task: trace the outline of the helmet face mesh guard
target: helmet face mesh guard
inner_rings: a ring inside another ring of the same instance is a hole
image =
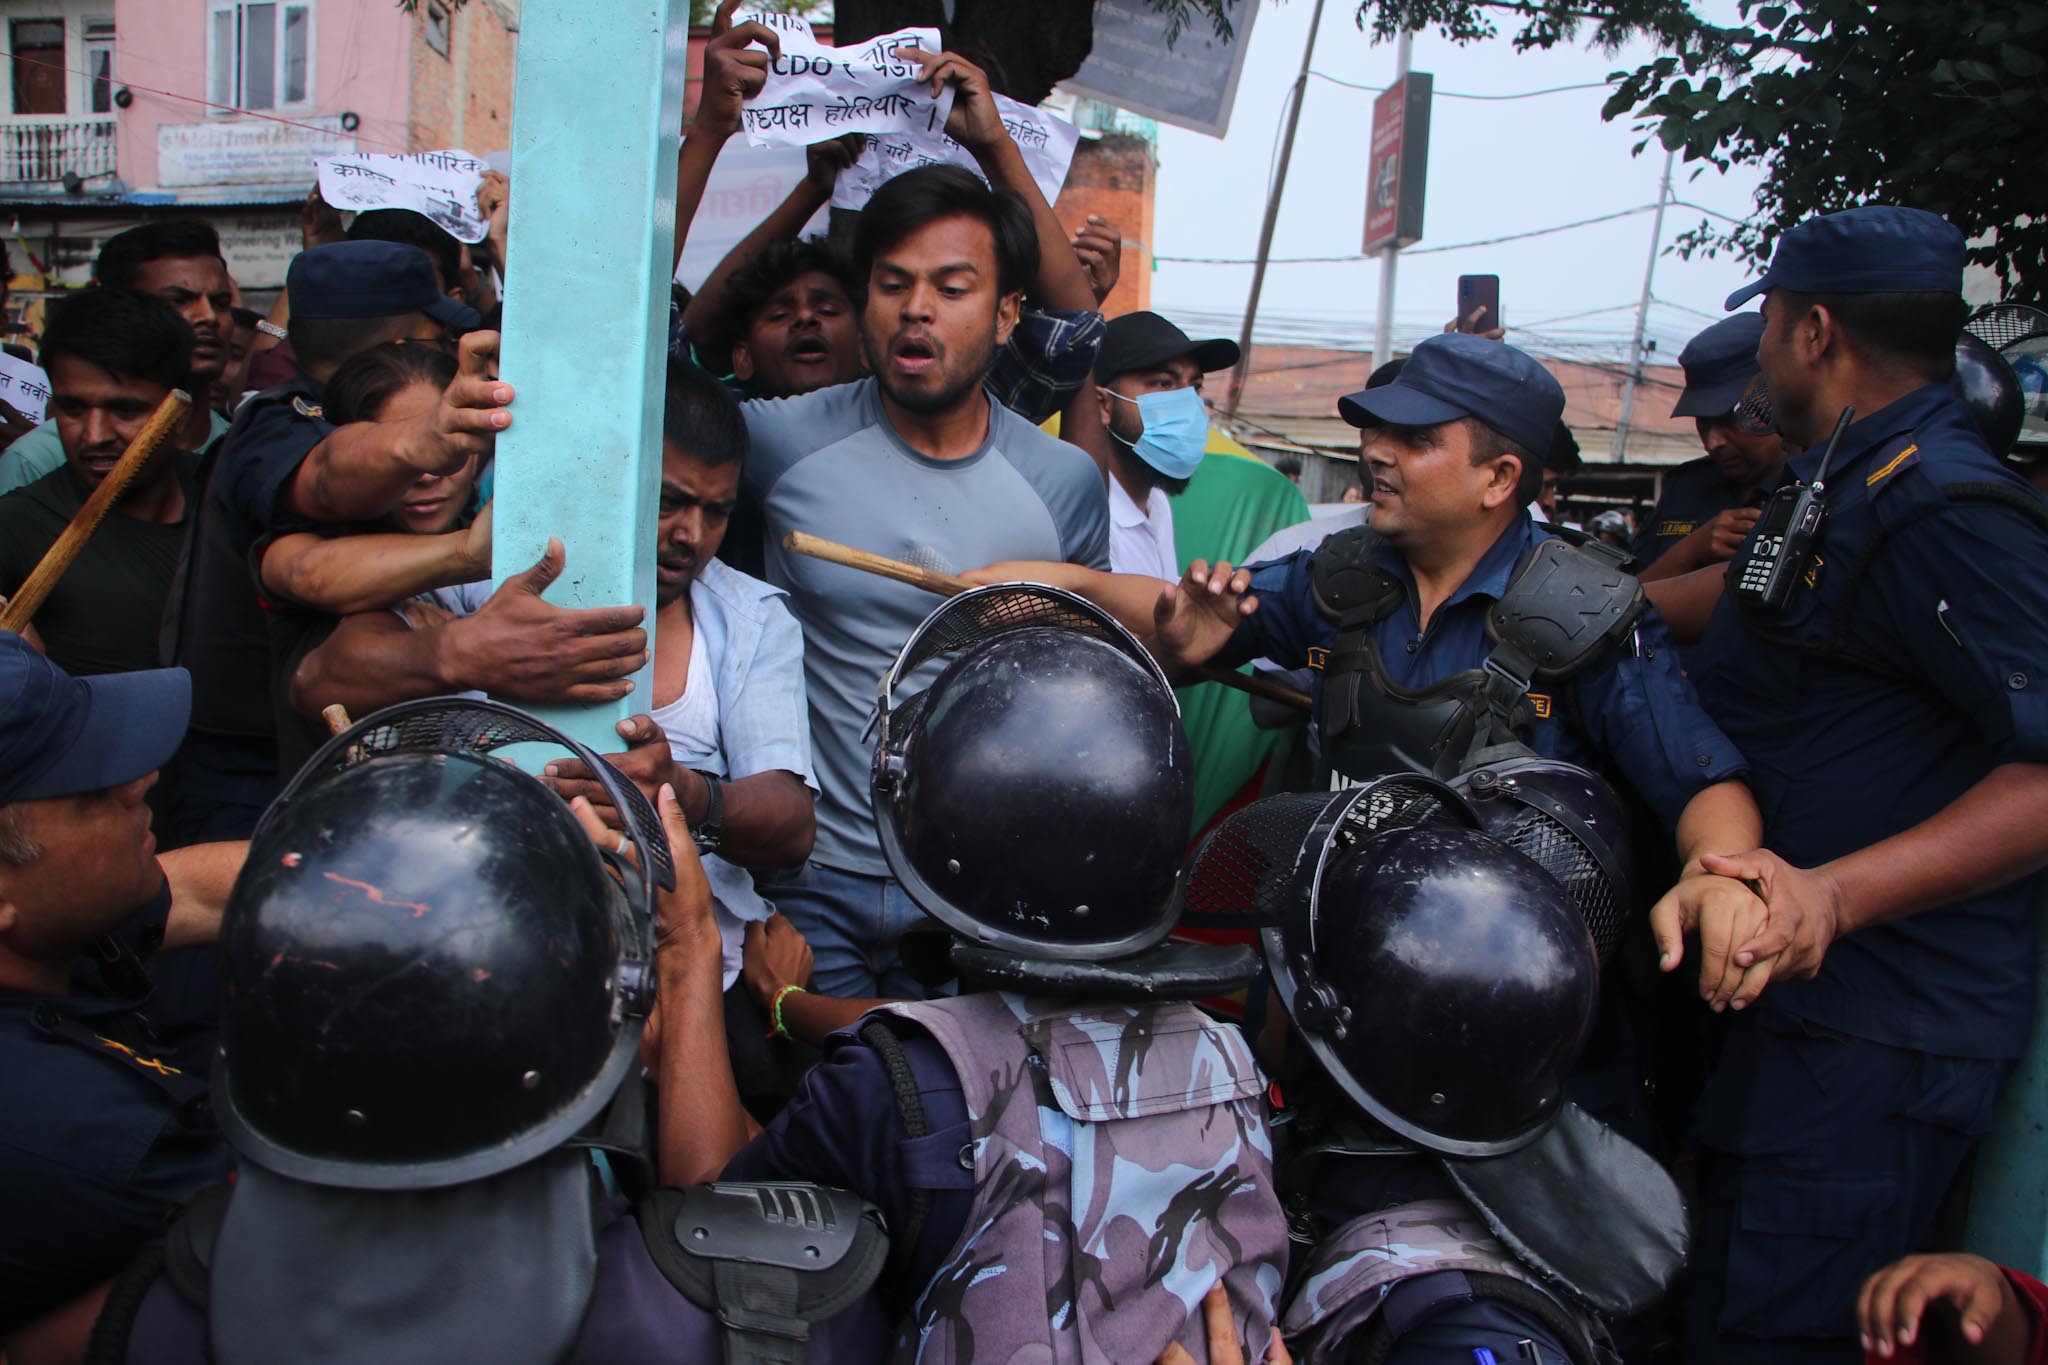
[[[1579,911],[1593,937],[1603,964],[1610,958],[1631,918],[1637,913],[1625,819],[1619,800],[1604,778],[1573,765],[1539,756],[1484,765],[1453,780],[1452,785],[1466,798],[1485,831],[1534,860],[1558,881]]]
[[[1348,792],[1271,798],[1233,814],[1203,843],[1182,882],[1189,923],[1209,927],[1263,923],[1261,942],[1274,987],[1294,1025],[1294,1035],[1347,1097],[1381,1125],[1419,1148],[1460,1157],[1499,1155],[1536,1140],[1562,1107],[1562,1079],[1586,1039],[1597,997],[1597,969],[1590,935],[1554,880],[1531,860],[1480,831],[1477,819],[1454,790],[1428,779],[1401,774]]]
[[[978,589],[951,598],[913,634],[880,684],[872,795],[879,839],[892,872],[919,906],[964,940],[1039,961],[1105,962],[1143,952],[1170,932],[1175,870],[1192,820],[1192,762],[1171,689],[1148,653],[1108,615],[1075,595],[1038,585],[1010,584]],[[907,677],[939,662],[944,665],[925,690],[905,698]]]
[[[375,714],[322,747],[263,816],[224,916],[221,939],[226,995],[213,1085],[220,1126],[248,1160],[297,1180],[352,1189],[423,1189],[466,1182],[514,1168],[559,1146],[601,1113],[632,1066],[653,991],[654,897],[675,883],[664,835],[646,799],[594,753],[529,716],[497,703],[442,698],[403,704]],[[639,861],[596,847],[557,796],[493,752],[524,743],[564,749],[588,764],[622,816]]]

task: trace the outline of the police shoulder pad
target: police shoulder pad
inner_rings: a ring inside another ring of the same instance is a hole
[[[1588,664],[1601,648],[1628,635],[1648,607],[1640,581],[1620,567],[1616,552],[1605,546],[1573,544],[1559,537],[1540,541],[1521,563],[1506,591],[1487,614],[1487,631],[1494,640],[1515,650],[1527,664],[1532,678],[1555,679],[1569,676]]]
[[[1384,619],[1398,604],[1406,591],[1398,578],[1372,562],[1371,552],[1381,539],[1366,525],[1346,528],[1327,537],[1311,558],[1311,579],[1317,607],[1329,618],[1345,624],[1354,621],[1369,623]]]
[[[873,1287],[890,1249],[879,1210],[848,1191],[799,1182],[718,1182],[685,1189],[663,1188],[641,1204],[637,1214],[650,1254],[665,1276],[689,1301],[729,1322],[768,1281],[799,1323],[813,1323],[837,1315]]]

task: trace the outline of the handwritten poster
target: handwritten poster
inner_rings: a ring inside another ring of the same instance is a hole
[[[40,368],[0,350],[0,401],[13,407],[32,423],[41,423],[45,418],[50,389],[48,375]]]
[[[972,155],[941,130],[933,134],[919,130],[870,137],[858,161],[839,175],[831,202],[835,208],[860,210],[883,182],[905,171],[929,164],[956,164],[982,174]],[[1066,177],[1078,140],[1078,130],[1070,123],[1049,112],[1022,104],[998,93],[994,97],[1004,123],[1047,203],[1055,201]]]
[[[488,225],[478,209],[476,192],[487,163],[465,151],[454,149],[402,154],[353,154],[323,158],[319,162],[318,184],[322,198],[344,213],[396,207],[424,214],[462,242],[477,243],[486,238]]]
[[[905,28],[843,49],[820,44],[806,21],[796,16],[742,12],[737,18],[759,22],[778,31],[781,53],[772,58],[766,85],[742,110],[743,127],[751,146],[805,146],[851,133],[886,135],[921,129],[932,135],[942,132],[955,94],[949,85],[936,100],[918,77],[922,67],[904,49],[941,50],[936,28]]]

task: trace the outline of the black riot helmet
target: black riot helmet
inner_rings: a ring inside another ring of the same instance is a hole
[[[1010,584],[975,589],[948,600],[908,641],[881,684],[872,795],[881,844],[893,873],[919,905],[961,940],[1028,961],[1086,963],[1124,958],[1157,945],[1170,931],[1175,870],[1192,820],[1192,769],[1188,743],[1170,687],[1149,654],[1107,614],[1073,594],[1038,585]],[[907,684],[928,678],[928,688],[906,699]]]
[[[1953,383],[1968,408],[1972,420],[1994,454],[2002,458],[2010,456],[2020,436],[2024,415],[2024,398],[2019,377],[2002,353],[1967,329],[1958,335]]]
[[[1270,797],[1231,815],[1203,842],[1183,881],[1189,924],[1259,923],[1266,964],[1295,1033],[1342,1092],[1371,1118],[1417,1148],[1457,1157],[1496,1156],[1522,1148],[1542,1136],[1563,1106],[1563,1081],[1587,1039],[1597,1002],[1598,967],[1590,933],[1554,879],[1533,861],[1483,832],[1466,802],[1447,786],[1419,776],[1397,775],[1347,792]]]
[[[2020,419],[2011,449],[2002,452],[2011,463],[2031,469],[2048,456],[2048,313],[2027,304],[2003,302],[1979,308],[1966,323],[1966,331],[1996,349],[2012,371],[2019,395]]]
[[[652,993],[654,895],[675,883],[664,834],[646,800],[591,751],[517,710],[491,702],[439,699],[387,708],[333,739],[309,761],[262,818],[228,902],[221,933],[225,996],[212,1092],[223,1130],[247,1160],[300,1182],[357,1189],[425,1189],[477,1180],[524,1164],[559,1146],[602,1112],[632,1065]],[[559,797],[491,751],[531,743],[567,749],[596,773],[627,827],[620,851],[600,852]]]
[[[1560,884],[1592,934],[1602,964],[1610,958],[1629,920],[1637,911],[1625,816],[1613,788],[1597,774],[1561,761],[1532,755],[1490,763],[1454,778],[1450,784],[1466,798],[1485,832],[1534,860]]]

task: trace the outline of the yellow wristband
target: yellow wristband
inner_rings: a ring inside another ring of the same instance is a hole
[[[792,1036],[786,1028],[782,1016],[782,1009],[785,998],[791,993],[808,993],[805,987],[793,984],[787,984],[778,989],[773,999],[771,1007],[771,1016],[774,1035],[787,1039]]]

